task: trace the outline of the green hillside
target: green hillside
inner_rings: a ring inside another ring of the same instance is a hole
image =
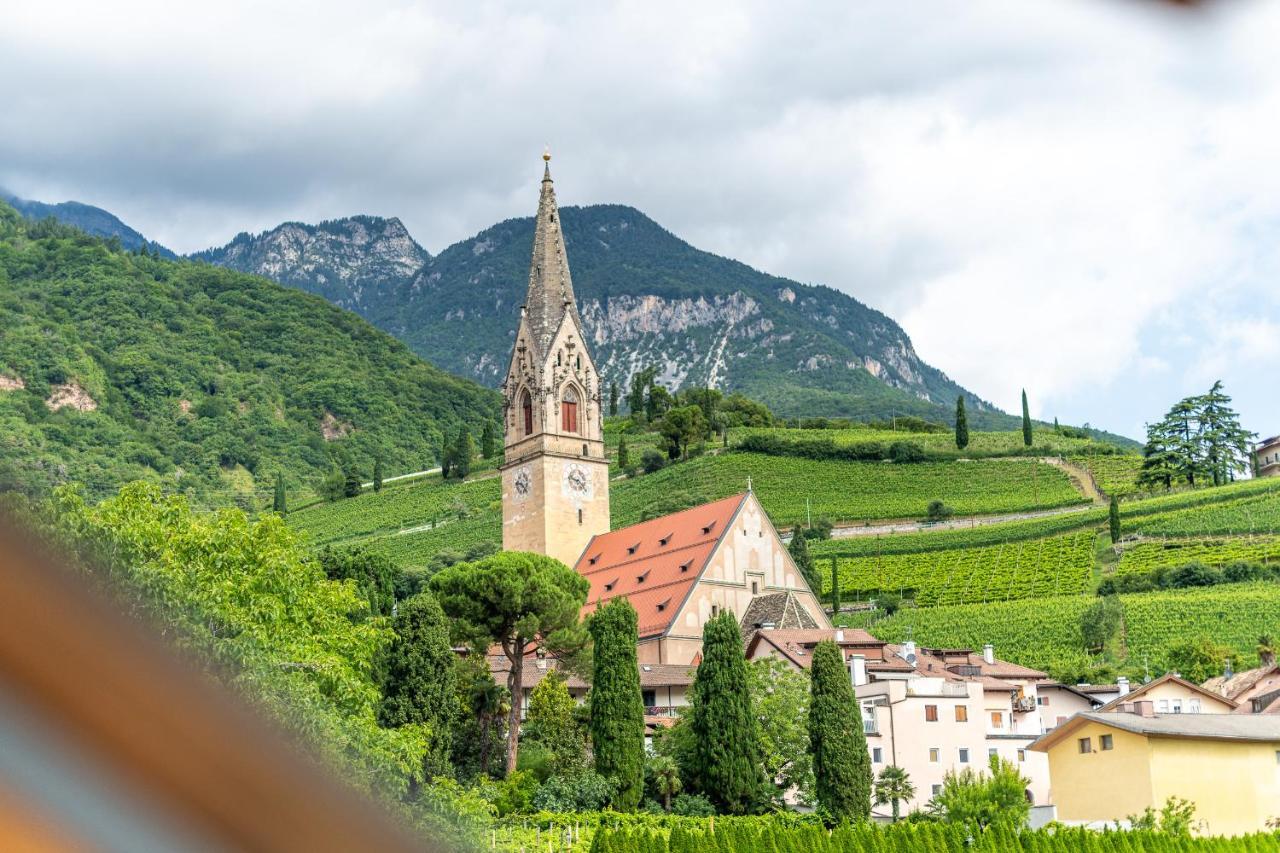
[[[320,299],[257,277],[208,266],[122,251],[116,245],[61,225],[28,222],[0,203],[0,488],[41,494],[62,481],[82,482],[91,498],[103,497],[130,480],[146,480],[193,495],[202,504],[261,506],[279,470],[295,498],[336,465],[370,477],[373,457],[382,455],[386,476],[433,464],[444,437],[465,422],[476,432],[498,409],[497,394],[437,370],[367,322]]]

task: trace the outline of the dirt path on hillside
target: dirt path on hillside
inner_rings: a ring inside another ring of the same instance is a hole
[[[1093,503],[1103,503],[1107,500],[1098,487],[1091,473],[1084,468],[1057,457],[1044,457],[1040,461],[1058,468],[1066,473],[1076,487]]]

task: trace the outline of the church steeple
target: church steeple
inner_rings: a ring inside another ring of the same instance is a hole
[[[565,313],[570,313],[580,329],[582,324],[577,311],[571,278],[549,164],[550,154],[544,153],[544,173],[536,218],[532,254],[525,305],[532,342],[542,353],[546,353]]]

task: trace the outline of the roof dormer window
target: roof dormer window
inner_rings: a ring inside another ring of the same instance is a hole
[[[595,565],[598,561],[602,553],[598,553],[588,559],[588,565]]]
[[[659,539],[659,544],[664,547],[668,544],[674,534],[670,532]]]
[[[666,608],[670,600],[671,599],[667,599],[657,604],[656,608],[658,612],[663,612]]]
[[[683,573],[687,572],[691,565],[692,560],[687,560],[686,562],[682,563],[679,567],[680,572]]]
[[[639,584],[645,582],[650,571],[651,570],[646,570],[642,573],[636,576],[636,582]]]
[[[636,543],[628,547],[627,551],[629,555],[634,555],[637,551],[641,542],[636,542]]]
[[[617,580],[616,578],[608,582],[604,586],[604,591],[608,592],[613,590],[616,584]]]
[[[713,520],[702,528],[702,534],[706,535],[710,533],[716,524],[715,520]]]

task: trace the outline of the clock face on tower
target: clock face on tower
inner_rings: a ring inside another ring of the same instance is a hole
[[[532,486],[531,476],[529,468],[526,466],[517,470],[513,482],[515,495],[517,499],[521,499],[525,498],[530,494]]]
[[[573,498],[591,498],[593,491],[591,473],[588,469],[578,464],[570,463],[565,466],[563,476],[564,493]]]

